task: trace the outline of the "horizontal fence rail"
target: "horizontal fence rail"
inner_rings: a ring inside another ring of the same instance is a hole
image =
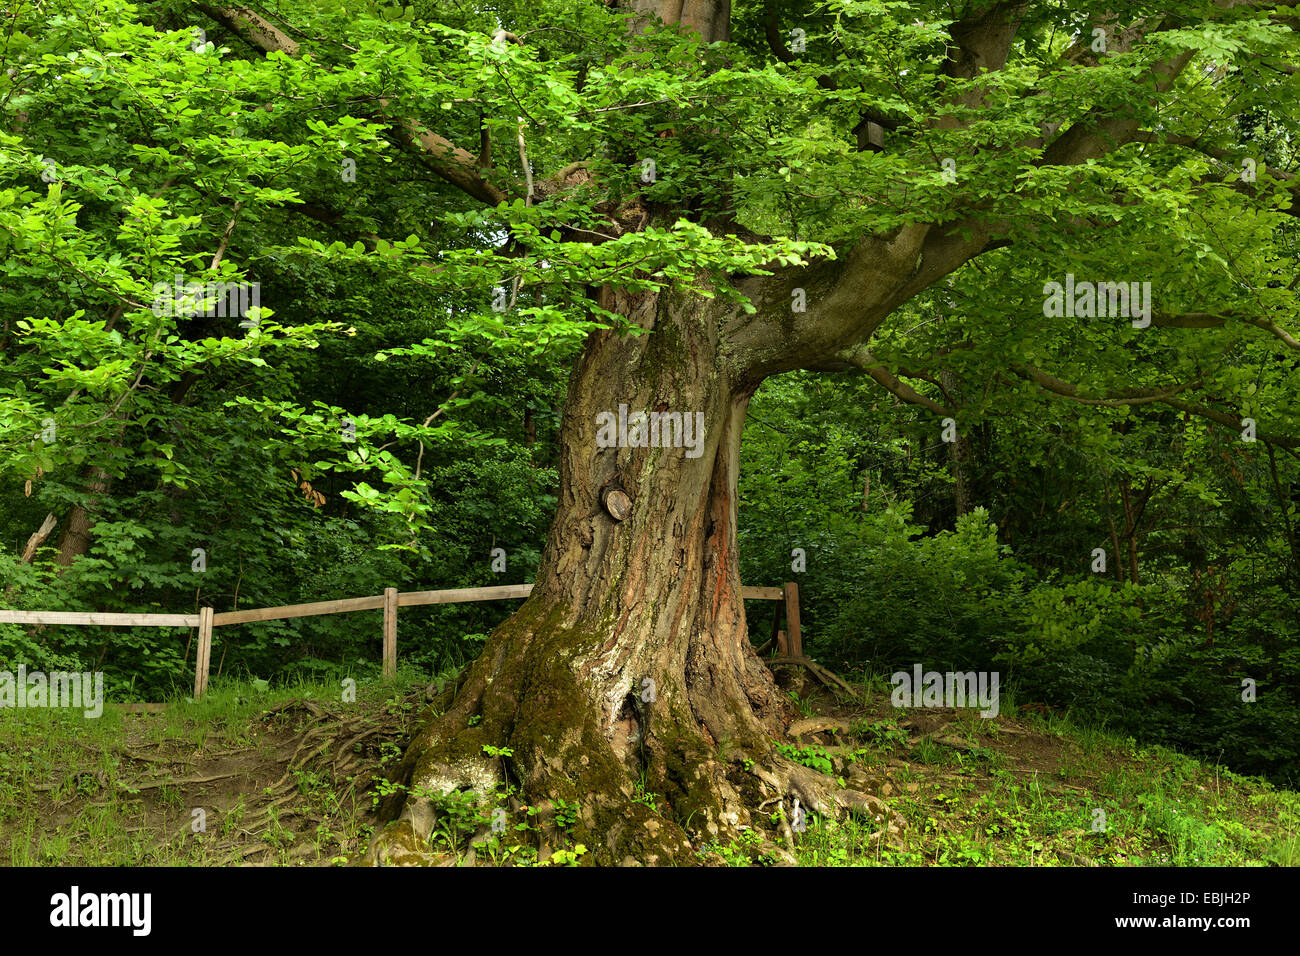
[[[528,598],[533,589],[533,584],[401,592],[389,587],[380,595],[217,613],[210,607],[201,608],[199,614],[181,614],[0,610],[0,624],[174,627],[199,628],[194,697],[198,701],[206,692],[209,677],[212,632],[215,627],[368,610],[383,610],[383,676],[392,678],[396,671],[397,607],[433,605]],[[741,589],[743,599],[779,601],[772,623],[772,637],[764,648],[776,643],[779,654],[798,657],[802,655],[797,584],[790,582],[781,587],[746,586]],[[783,606],[788,632],[778,629]]]
[[[200,614],[159,614],[137,613],[83,612],[0,610],[0,623],[53,625],[57,624],[80,625],[119,626],[192,627],[199,625]]]

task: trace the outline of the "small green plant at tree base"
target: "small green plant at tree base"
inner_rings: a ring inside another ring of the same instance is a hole
[[[805,699],[801,699],[798,693],[794,691],[789,691],[790,697],[799,709],[803,716],[808,717],[813,715],[814,709],[812,703]]]
[[[639,779],[635,785],[632,798],[633,802],[639,803],[647,807],[653,812],[658,813],[656,798],[656,794],[646,791],[644,784],[644,779]]]
[[[372,797],[372,810],[378,807],[379,803],[384,799],[400,792],[405,793],[410,791],[405,784],[392,781],[381,777],[375,781]]]
[[[695,855],[704,860],[712,854],[720,856],[729,867],[743,867],[752,865],[756,862],[765,863],[769,861],[759,857],[759,851],[762,845],[762,839],[756,831],[746,830],[729,843],[710,843],[702,845]]]
[[[580,866],[580,859],[588,852],[585,844],[578,844],[571,850],[560,849],[554,853],[546,860],[538,863],[538,866]]]
[[[455,792],[444,794],[433,793],[417,788],[412,793],[428,798],[434,805],[437,816],[437,827],[430,837],[431,841],[439,838],[450,851],[457,852],[467,836],[473,834],[485,820],[479,810],[477,795],[471,792]]]
[[[558,828],[566,830],[571,828],[577,823],[580,808],[577,801],[568,802],[558,797],[553,800],[555,821]]]
[[[782,744],[777,746],[779,752],[795,762],[827,775],[832,775],[836,772],[830,756],[823,748],[814,746],[804,747],[798,747],[791,745]]]
[[[535,865],[537,852],[534,848],[517,843],[505,844],[496,834],[476,844],[475,848],[489,860],[493,866],[528,866]]]
[[[539,812],[539,808],[534,805],[526,805],[521,808],[524,815],[525,819],[515,824],[514,829],[519,832],[526,832],[536,829],[530,822]]]

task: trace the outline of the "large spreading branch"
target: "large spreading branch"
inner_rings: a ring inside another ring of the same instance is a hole
[[[263,16],[243,6],[214,4],[198,2],[196,6],[225,28],[266,53],[280,52],[295,58],[299,52],[299,44]]]
[[[1152,315],[1152,325],[1159,327],[1199,329],[1225,327],[1230,321],[1238,321],[1262,329],[1291,349],[1300,351],[1300,341],[1284,329],[1275,323],[1263,318],[1246,316],[1232,313],[1226,314],[1195,312],[1174,315],[1157,313]]]
[[[730,345],[737,357],[744,356],[741,377],[764,376],[798,368],[811,368],[834,359],[858,343],[867,342],[891,311],[985,250],[1006,242],[988,223],[970,219],[947,224],[918,223],[901,227],[889,236],[865,236],[840,258],[799,269],[781,270],[771,279],[746,283],[744,292],[761,303],[757,314],[737,323],[739,327],[729,330]],[[1005,66],[1023,18],[1026,0],[999,0],[949,27],[954,43],[943,69],[954,79],[968,81]],[[970,84],[957,99],[962,106],[975,106],[988,94],[979,84]],[[935,128],[958,128],[964,122],[950,114],[932,121]],[[791,312],[790,301],[801,289],[808,308],[803,312]]]
[[[1032,366],[1021,364],[1013,367],[1013,371],[1045,392],[1080,404],[1114,406],[1161,403],[1237,430],[1245,429],[1245,419],[1240,415],[1181,400],[1175,396],[1201,384],[1199,380],[1162,389],[1123,389],[1101,396],[1088,396],[1076,385],[1058,378]],[[1257,438],[1269,444],[1289,449],[1300,448],[1300,438],[1257,429]]]
[[[1116,408],[1152,404],[1163,404],[1239,431],[1245,428],[1246,421],[1241,415],[1182,400],[1178,396],[1203,385],[1200,379],[1160,388],[1123,388],[1099,394],[1089,394],[1078,385],[1060,378],[1029,364],[1015,363],[1010,366],[1010,371],[1033,385],[1046,397],[1087,406]],[[842,352],[813,370],[835,372],[853,368],[864,372],[888,392],[904,402],[924,408],[939,416],[955,417],[952,409],[917,391],[893,374],[863,345]],[[1291,452],[1300,448],[1300,438],[1258,429],[1255,436],[1262,442]],[[930,381],[933,377],[910,369],[906,376]]]
[[[854,368],[864,372],[878,384],[900,400],[923,407],[942,417],[954,417],[954,412],[944,405],[917,391],[892,373],[863,345],[845,351],[821,368],[827,371],[837,371],[849,368]],[[919,375],[907,377],[924,377]]]
[[[764,331],[752,331],[742,337],[749,347],[764,334],[782,345],[783,355],[763,355],[760,347],[749,352],[764,371],[816,366],[855,344],[868,341],[888,313],[987,250],[1012,244],[1004,225],[977,211],[954,223],[908,225],[889,237],[866,237],[837,262],[779,276],[771,281],[767,303],[775,312],[768,321],[755,321]],[[1006,0],[987,6],[970,19],[955,22],[949,30],[955,42],[944,71],[955,78],[969,80],[1004,66],[1023,18],[1024,3]],[[1070,123],[1063,123],[1055,138],[1040,151],[1037,166],[1070,167],[1096,160],[1139,138],[1143,127],[1135,111],[1095,107]],[[1166,94],[1197,53],[1185,48],[1154,62],[1149,69],[1153,97]],[[1116,50],[1130,50],[1148,34],[1168,28],[1161,17],[1112,30]],[[779,317],[780,308],[796,286],[806,288],[810,305],[806,316]],[[1276,324],[1263,319],[1243,318],[1291,347],[1296,339]],[[962,96],[962,103],[976,107],[985,95],[978,84],[971,84]],[[1222,11],[1243,5],[1235,0],[1219,0]],[[811,306],[815,288],[824,301],[817,307]],[[1276,6],[1296,6],[1300,0],[1284,0]],[[956,125],[957,119],[946,119],[933,125]]]
[[[405,118],[396,125],[404,141],[414,146],[422,160],[435,174],[472,197],[490,205],[496,205],[508,198],[509,193],[484,178],[478,156],[457,146],[446,138],[426,129],[413,120]],[[219,5],[199,2],[195,5],[213,19],[250,44],[268,54],[278,52],[293,57],[299,56],[300,45],[264,17],[244,7]],[[381,108],[386,108],[389,102],[384,98],[380,103]]]
[[[1109,407],[1115,407],[1164,402],[1202,383],[1198,380],[1158,389],[1124,388],[1098,396],[1090,396],[1083,393],[1079,386],[1056,377],[1031,365],[1016,362],[1011,367],[1012,371],[1046,391],[1080,404]]]
[[[449,140],[420,126],[416,121],[408,119],[400,123],[405,140],[416,148],[418,156],[427,167],[443,179],[474,198],[493,206],[509,199],[509,193],[485,179],[477,156],[467,150],[456,146]],[[381,108],[387,108],[389,101],[385,99],[380,101]]]

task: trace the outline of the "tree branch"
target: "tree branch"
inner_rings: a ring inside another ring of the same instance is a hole
[[[220,5],[198,2],[196,6],[230,31],[265,53],[282,52],[291,57],[297,57],[300,48],[298,43],[264,17],[246,7],[234,5]]]
[[[1241,150],[1233,150],[1210,146],[1201,142],[1198,137],[1140,129],[1135,135],[1133,141],[1155,145],[1167,145],[1187,148],[1224,163],[1237,172],[1241,172],[1240,162],[1244,159],[1253,157],[1243,156]],[[1235,191],[1252,196],[1257,195],[1261,185],[1266,185],[1270,180],[1283,182],[1292,196],[1292,204],[1285,212],[1290,215],[1300,217],[1300,176],[1261,164],[1257,168],[1257,178],[1253,181],[1245,181],[1239,174],[1229,184]]]
[[[1092,397],[1081,395],[1078,386],[1058,378],[1028,364],[1014,364],[1011,370],[1045,390],[1069,399],[1079,404],[1114,407],[1165,401],[1199,384],[1199,380],[1163,389],[1122,389],[1104,396]]]
[[[1111,406],[1146,404],[1158,402],[1240,431],[1244,421],[1241,416],[1186,402],[1173,397],[1201,383],[1196,381],[1159,390],[1123,389],[1101,398],[1091,398],[1079,395],[1079,387],[1028,365],[1015,365],[1013,370],[1046,392],[1069,399],[1079,404]],[[1285,449],[1300,449],[1300,438],[1256,430],[1257,439]]]
[[[483,179],[476,155],[457,147],[447,139],[419,126],[414,120],[406,119],[400,125],[403,133],[418,150],[425,163],[444,180],[471,196],[490,205],[496,205],[508,198],[508,193]],[[197,2],[196,6],[228,29],[265,53],[280,52],[292,57],[299,56],[299,44],[260,15],[243,6],[224,6]],[[389,100],[379,99],[381,109],[386,108]]]
[[[952,417],[953,413],[943,405],[918,392],[889,372],[881,362],[863,345],[842,351],[832,359],[809,368],[814,371],[836,372],[854,369],[864,372],[893,395],[906,402],[924,407],[941,416]]]
[[[474,198],[494,206],[509,199],[509,194],[483,178],[476,156],[468,151],[455,146],[451,141],[422,127],[413,120],[407,119],[402,124],[409,142],[419,150],[420,157],[431,170],[448,182]],[[387,99],[380,101],[381,107],[387,107]]]
[[[1236,320],[1266,331],[1291,349],[1300,351],[1300,341],[1278,325],[1266,319],[1247,317],[1234,314],[1222,314],[1194,312],[1175,315],[1156,313],[1152,315],[1152,325],[1157,327],[1188,328],[1198,329],[1224,327],[1229,320]]]

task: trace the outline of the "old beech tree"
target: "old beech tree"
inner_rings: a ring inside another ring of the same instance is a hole
[[[437,812],[425,793],[492,789],[507,773],[534,805],[558,798],[581,804],[575,835],[604,863],[688,861],[695,845],[761,822],[759,805],[776,796],[825,814],[864,813],[886,825],[891,813],[875,795],[851,791],[778,755],[773,744],[793,715],[748,638],[737,560],[737,465],[748,400],[766,378],[797,369],[860,369],[897,398],[960,420],[960,398],[918,359],[906,368],[872,354],[891,314],[947,285],[964,265],[1019,249],[1043,266],[1042,281],[1085,270],[1070,254],[1116,229],[1135,228],[1131,262],[1112,249],[1113,281],[1139,280],[1185,255],[1189,226],[1170,211],[1181,203],[1234,204],[1244,221],[1279,223],[1295,211],[1294,179],[1260,159],[1239,136],[1233,97],[1295,78],[1295,2],[1158,3],[1049,4],[1015,0],[796,3],[718,0],[624,0],[591,8],[577,33],[602,23],[605,45],[579,67],[550,77],[545,60],[567,43],[564,5],[520,4],[487,16],[473,55],[491,77],[474,96],[411,104],[396,94],[356,110],[386,123],[437,177],[486,211],[527,275],[519,301],[568,263],[588,263],[572,298],[611,320],[589,334],[573,370],[563,417],[560,498],[532,595],[489,639],[481,656],[432,709],[399,768],[412,796],[390,802],[369,858],[384,863],[420,862]],[[1073,383],[1050,360],[1014,345],[1003,358],[1010,381],[1065,401],[1170,405],[1238,428],[1241,412],[1206,394],[1210,373],[1120,376]],[[1299,346],[1267,301],[1196,302],[1158,293],[1151,334],[1233,327],[1268,355],[1287,357]],[[691,458],[679,448],[600,447],[597,416],[620,408],[704,415],[703,454]],[[311,35],[267,12],[205,3],[206,15],[270,56],[305,57]],[[437,48],[453,61],[468,42],[464,31],[439,35]],[[631,508],[616,518],[602,498],[612,488],[626,493]],[[657,813],[632,799],[637,782],[662,798]],[[1296,443],[1261,421],[1260,437],[1291,449]],[[1129,342],[1141,333],[1122,317],[1112,327]],[[978,347],[954,329],[947,350]],[[484,754],[484,745],[510,748],[508,760]],[[1162,206],[1151,198],[1162,188],[1176,201]],[[466,144],[467,121],[484,133]],[[1259,174],[1238,175],[1252,158]]]

